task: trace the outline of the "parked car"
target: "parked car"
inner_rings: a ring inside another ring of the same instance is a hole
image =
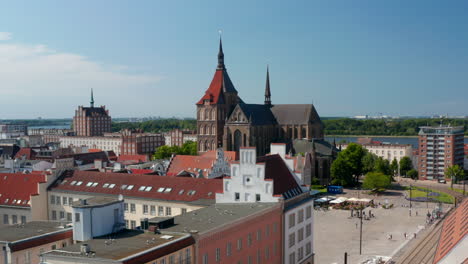
[[[444,179],[439,179],[438,182],[444,184],[446,184],[446,180]]]

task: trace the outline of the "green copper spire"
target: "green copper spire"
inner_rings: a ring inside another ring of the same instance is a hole
[[[91,89],[91,98],[90,105],[93,109],[94,105],[94,102],[93,89]]]

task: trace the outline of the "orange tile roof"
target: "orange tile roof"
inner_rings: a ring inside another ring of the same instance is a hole
[[[46,178],[45,174],[40,174],[36,173],[32,174],[14,173],[0,173],[0,205],[16,206],[21,207],[29,207],[29,201],[31,200],[30,196],[38,194],[38,184],[46,182]]]
[[[437,263],[447,255],[468,233],[468,199],[464,199],[464,200],[453,212],[448,215],[444,221],[441,234],[434,259],[433,263]]]
[[[217,104],[218,102],[223,103],[222,92],[223,85],[224,81],[224,77],[225,71],[221,70],[216,70],[215,74],[211,83],[208,89],[207,91],[206,89],[205,95],[201,98],[197,104],[203,104],[205,100],[209,100],[211,105],[212,104]]]
[[[170,163],[166,172],[167,176],[175,176],[184,171],[196,174],[198,175],[200,168],[203,172],[203,175],[207,176],[209,172],[211,172],[212,167],[216,159],[216,151],[212,150],[204,153],[200,156],[184,155],[177,155],[173,157]],[[237,158],[237,152],[233,151],[224,151],[224,155],[225,159],[229,162],[235,161]]]

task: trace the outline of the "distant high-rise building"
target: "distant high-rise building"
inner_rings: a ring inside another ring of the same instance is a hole
[[[111,118],[108,110],[104,107],[106,106],[94,107],[94,101],[93,92],[91,89],[91,96],[90,107],[85,107],[81,106],[75,111],[75,115],[73,119],[73,129],[76,136],[101,136],[107,132],[111,132]]]
[[[445,178],[444,173],[447,168],[454,165],[458,165],[463,168],[464,150],[463,152],[464,142],[464,127],[442,126],[430,127],[428,126],[420,127],[419,136],[419,157],[418,166],[419,177],[422,179],[428,179],[432,180]]]

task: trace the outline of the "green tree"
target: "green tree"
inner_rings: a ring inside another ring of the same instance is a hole
[[[382,173],[378,172],[370,172],[366,174],[366,175],[363,182],[363,188],[368,189],[375,189],[380,192],[383,191],[390,186],[391,182],[391,177]]]
[[[187,155],[197,155],[197,143],[193,141],[187,141],[182,145],[181,150],[182,154]]]
[[[356,184],[358,181],[358,179],[361,174],[363,174],[363,165],[362,160],[366,152],[362,145],[354,143],[350,143],[346,149],[341,152],[340,152],[339,156],[341,156],[348,164],[348,166],[350,170],[351,175],[354,175]]]
[[[464,171],[460,166],[456,165],[452,165],[454,166],[450,166],[446,169],[445,174],[446,178],[452,179],[451,180],[451,188],[453,188],[453,182],[456,181],[463,179],[464,173]]]
[[[366,151],[366,152],[362,159],[363,169],[363,173],[365,174],[374,170],[375,164],[375,162],[378,157],[374,154],[370,152]]]
[[[331,171],[332,183],[333,184],[335,185],[348,186],[353,184],[353,176],[351,172],[351,169],[348,162],[342,157],[340,152],[337,159],[332,163],[330,171]]]
[[[394,158],[390,165],[390,169],[393,176],[395,176],[398,172],[398,160],[397,162],[396,158]]]
[[[407,174],[408,177],[415,180],[418,178],[418,171],[414,169],[412,169],[408,171]]]
[[[378,157],[376,161],[375,160],[374,172],[378,172],[386,175],[390,175],[391,173],[390,164],[388,160],[381,158],[383,157]]]
[[[165,145],[157,148],[156,151],[153,156],[153,159],[165,159],[171,157],[172,153],[172,148],[169,146]]]
[[[400,159],[400,175],[402,175],[407,176],[407,172],[413,168],[411,159],[407,156],[404,156],[404,157]]]

